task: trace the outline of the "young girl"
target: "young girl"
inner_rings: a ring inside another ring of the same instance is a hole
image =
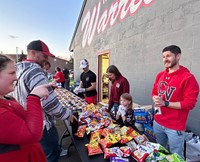
[[[132,96],[128,93],[123,93],[120,97],[120,104],[116,115],[116,119],[119,124],[128,126],[131,125],[132,125],[133,117],[132,101]]]

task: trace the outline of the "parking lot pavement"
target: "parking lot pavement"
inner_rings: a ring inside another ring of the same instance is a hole
[[[67,156],[60,157],[60,158],[59,162],[81,162],[81,161],[77,152],[74,146],[71,146],[69,151],[69,155]],[[56,126],[58,130],[59,135],[60,137],[65,130],[65,126],[63,121],[57,121]],[[68,147],[71,143],[71,138],[69,137],[67,137],[63,139],[62,142],[62,147],[65,149],[69,148]]]

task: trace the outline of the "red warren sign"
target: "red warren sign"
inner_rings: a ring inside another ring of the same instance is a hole
[[[81,29],[82,32],[84,32],[83,34],[82,45],[83,49],[86,45],[86,42],[89,46],[90,45],[93,39],[95,32],[99,33],[103,33],[106,29],[108,25],[112,27],[115,23],[118,18],[122,22],[128,15],[133,16],[141,6],[147,7],[152,4],[154,0],[116,0],[112,2],[110,6],[103,11],[101,15],[100,16],[101,7],[103,4],[107,2],[107,0],[100,0],[98,4],[94,6],[92,12],[89,10],[83,18]]]

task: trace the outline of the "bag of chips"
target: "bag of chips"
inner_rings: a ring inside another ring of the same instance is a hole
[[[78,128],[77,133],[75,133],[75,136],[83,138],[86,130],[86,125],[80,125]]]
[[[92,141],[88,144],[86,144],[86,145],[88,149],[88,153],[89,157],[91,155],[99,154],[103,153],[103,152],[100,147],[98,143],[99,142],[93,141]]]
[[[104,159],[109,159],[107,158],[119,156],[121,157],[121,152],[119,148],[120,147],[114,147],[110,148],[105,148],[104,151]]]
[[[120,148],[120,152],[121,150],[122,157],[129,157],[132,152],[130,147],[128,146],[123,146],[121,147]]]
[[[134,140],[135,140],[137,144],[141,144],[146,141],[149,141],[147,137],[143,134],[144,135],[139,135],[135,137],[134,136]]]
[[[110,162],[129,162],[129,159],[128,158],[116,157],[110,157]]]
[[[131,152],[135,151],[137,147],[137,145],[134,140],[131,141],[126,143],[128,147],[129,146],[131,148]]]

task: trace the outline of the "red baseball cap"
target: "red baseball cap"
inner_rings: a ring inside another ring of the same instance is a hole
[[[27,50],[33,50],[40,51],[44,54],[51,57],[55,57],[56,56],[51,53],[50,52],[48,47],[43,41],[39,40],[37,40],[30,42],[27,46]]]

